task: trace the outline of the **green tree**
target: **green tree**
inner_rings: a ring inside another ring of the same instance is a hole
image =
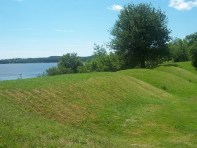
[[[190,51],[191,61],[192,61],[192,65],[197,68],[197,32],[195,33],[194,33],[190,35],[186,36],[186,40],[188,43],[188,47]]]
[[[94,54],[93,56],[94,58],[85,64],[85,66],[80,67],[80,72],[91,72],[98,71],[96,72],[109,71],[115,71],[120,70],[121,66],[120,62],[117,55],[116,54],[111,52],[108,54],[104,46],[97,45],[95,44],[94,50]]]
[[[82,66],[83,64],[80,60],[76,53],[69,53],[64,55],[63,55],[60,60],[58,64],[58,68],[62,71],[63,74],[70,73],[77,73],[78,71],[78,67]]]
[[[190,54],[191,52],[191,57],[192,65],[197,68],[197,43],[194,48],[191,49]]]
[[[115,24],[111,32],[114,37],[111,42],[111,46],[116,52],[118,54],[123,57],[126,67],[134,67],[139,65],[143,68],[147,67],[146,66],[146,62],[153,62],[161,60],[164,56],[168,54],[167,43],[170,39],[169,35],[170,31],[167,27],[167,18],[165,14],[159,9],[157,10],[149,4],[140,4],[138,5],[130,4],[126,6],[121,12],[118,19]]]
[[[175,62],[179,62],[188,61],[190,60],[189,56],[189,52],[187,42],[185,39],[181,40],[183,39],[176,38],[176,39],[170,42],[169,44],[169,48],[172,60]]]
[[[120,61],[118,57],[115,53],[111,52],[108,54],[105,48],[104,47],[104,46],[95,45],[94,50],[95,50],[94,55],[95,58],[92,61],[95,71],[115,71],[120,70],[121,66]]]

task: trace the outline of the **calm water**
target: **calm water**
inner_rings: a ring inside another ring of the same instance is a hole
[[[3,80],[13,80],[22,78],[23,79],[29,78],[33,78],[43,74],[49,67],[52,67],[57,65],[57,63],[33,63],[29,64],[0,64],[0,81]]]

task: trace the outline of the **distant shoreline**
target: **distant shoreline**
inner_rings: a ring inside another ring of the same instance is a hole
[[[50,57],[34,58],[20,58],[6,59],[0,60],[0,64],[16,64],[31,63],[56,63],[60,60],[61,56],[50,56]]]
[[[36,63],[58,63],[61,57],[62,56],[50,56],[50,57],[34,58],[18,58],[8,59],[4,59],[0,60],[0,64],[21,64]],[[89,56],[85,57],[78,57],[84,62],[91,59],[92,57],[93,56]]]

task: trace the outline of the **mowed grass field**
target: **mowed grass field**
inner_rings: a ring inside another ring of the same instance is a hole
[[[0,82],[0,147],[97,147],[157,147],[182,147],[180,148],[189,147],[197,148],[197,70],[194,69],[189,62],[184,63],[178,63],[165,65],[152,69],[136,69],[121,71],[113,73],[99,73],[81,74],[65,75],[50,77],[45,77],[32,79]]]

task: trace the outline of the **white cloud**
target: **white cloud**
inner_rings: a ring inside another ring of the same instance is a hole
[[[190,1],[182,0],[170,0],[169,2],[169,6],[178,10],[190,10],[194,7],[197,7],[197,0],[188,0]]]
[[[115,4],[110,7],[107,8],[110,10],[115,11],[119,11],[123,9],[123,7],[119,5]]]

